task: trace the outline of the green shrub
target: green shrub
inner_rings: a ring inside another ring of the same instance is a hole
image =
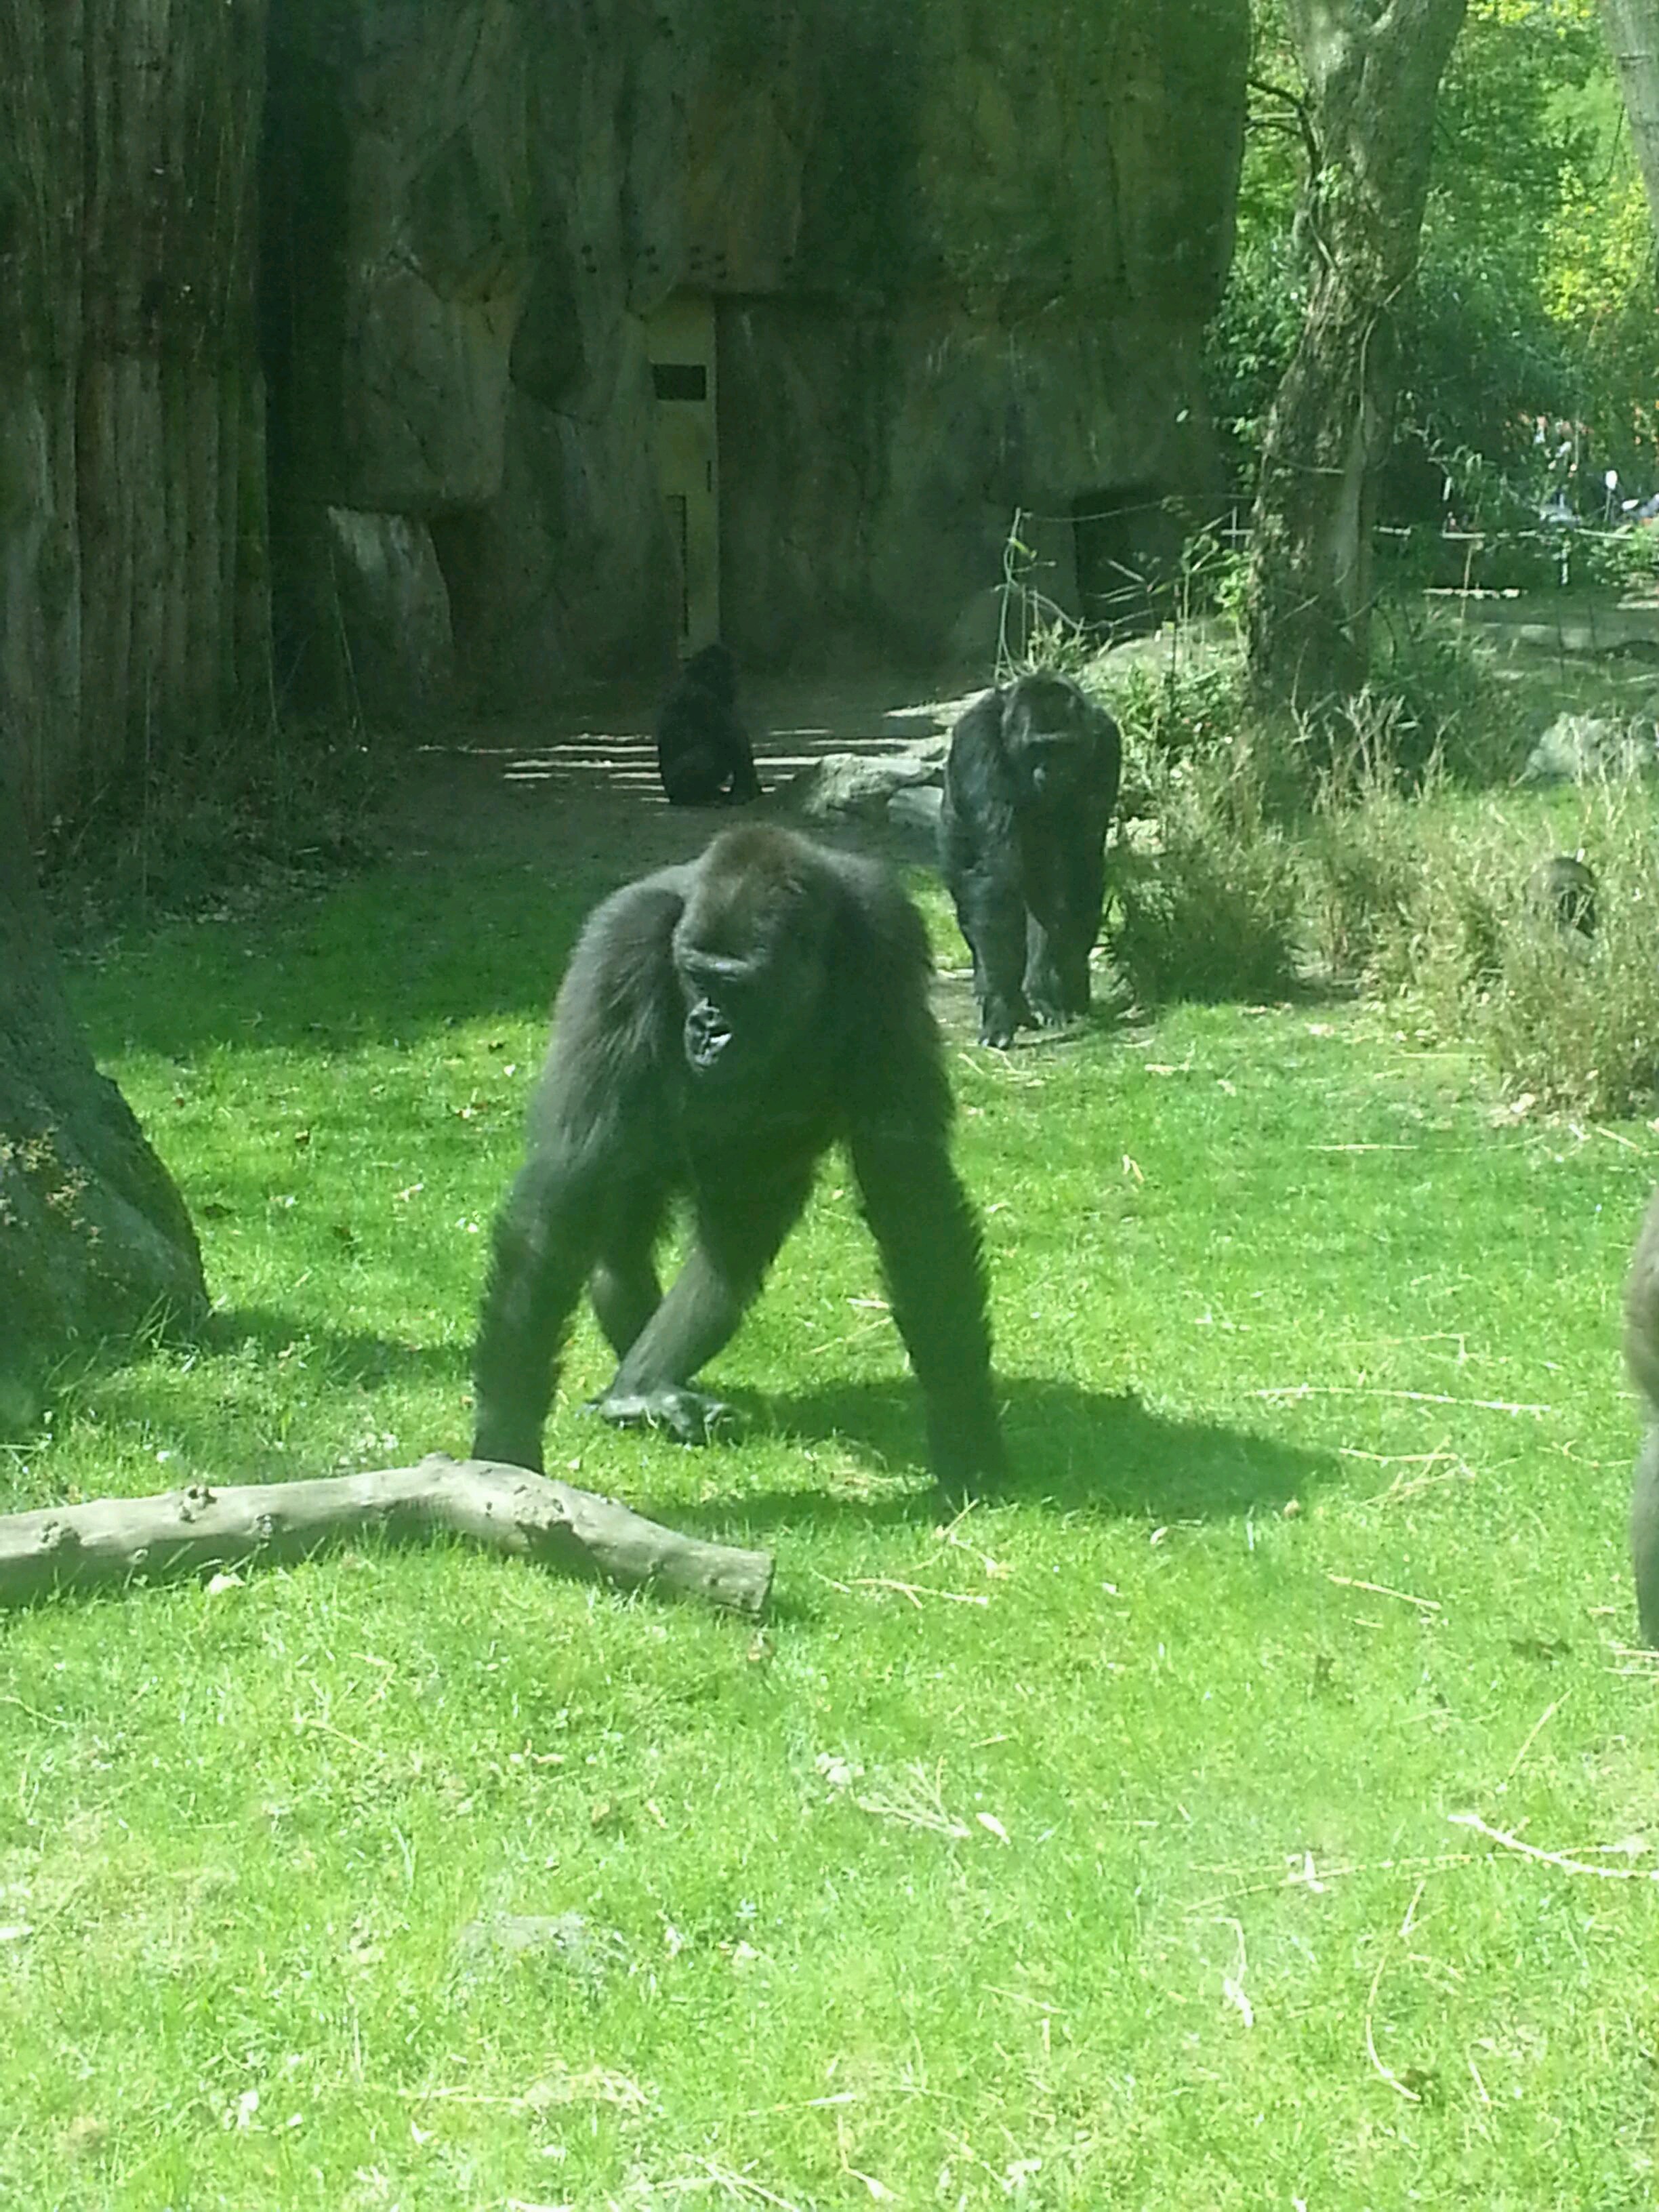
[[[1175,1000],[1269,1000],[1283,997],[1296,981],[1299,896],[1294,858],[1282,832],[1264,818],[1261,771],[1245,740],[1196,759],[1152,763],[1150,797],[1156,834],[1140,846],[1132,839],[1120,849],[1116,878],[1116,917],[1109,937],[1114,958],[1137,999],[1149,1005]]]
[[[1525,897],[1525,872],[1500,944],[1495,981],[1479,999],[1474,1029],[1508,1091],[1599,1119],[1650,1110],[1659,1083],[1659,875],[1656,874],[1652,811],[1643,786],[1630,782],[1603,787],[1589,797],[1583,849],[1598,879],[1598,925],[1593,939],[1584,940],[1530,908]]]
[[[1374,783],[1349,797],[1335,782],[1327,781],[1306,841],[1306,886],[1312,951],[1317,962],[1334,975],[1362,982],[1378,982],[1385,957],[1406,939],[1422,897],[1425,862],[1421,830],[1424,805],[1386,783]]]

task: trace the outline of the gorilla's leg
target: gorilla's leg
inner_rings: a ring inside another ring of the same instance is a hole
[[[556,1154],[533,1155],[518,1176],[496,1223],[474,1358],[474,1455],[541,1471],[542,1433],[555,1385],[556,1363],[580,1289],[597,1255],[601,1215],[593,1192],[574,1180]]]
[[[724,795],[723,787],[726,773],[724,762],[714,747],[699,746],[684,750],[662,768],[662,779],[665,794],[671,805],[708,805],[720,804]]]
[[[1091,997],[1089,958],[1099,933],[1104,890],[1103,860],[1092,827],[1071,844],[1055,852],[1048,880],[1030,891],[1034,926],[1029,937],[1026,992],[1041,1019],[1055,1023],[1082,1018],[1089,1012]]]
[[[661,1184],[641,1181],[626,1184],[613,1200],[603,1237],[600,1257],[589,1279],[589,1293],[596,1316],[618,1360],[623,1357],[645,1328],[661,1302],[661,1289],[653,1262],[654,1246],[661,1230],[667,1194]]]
[[[814,1161],[810,1158],[757,1183],[720,1182],[699,1191],[696,1237],[682,1270],[651,1318],[620,1362],[616,1376],[591,1409],[617,1425],[661,1425],[684,1443],[704,1443],[727,1410],[720,1401],[689,1388],[692,1376],[729,1340],[810,1193]]]
[[[1630,1522],[1631,1547],[1638,1602],[1640,1632],[1645,1644],[1659,1647],[1659,1425],[1648,1429],[1636,1462]]]
[[[1028,919],[1024,993],[1037,1024],[1045,1027],[1059,1026],[1067,1019],[1068,1012],[1057,931],[1045,923],[1034,910]]]
[[[943,1136],[866,1132],[854,1133],[850,1150],[867,1220],[878,1247],[897,1325],[925,1401],[931,1460],[940,1489],[953,1501],[963,1502],[1003,1479],[1006,1467],[992,1382],[986,1272],[977,1223],[950,1160]]]

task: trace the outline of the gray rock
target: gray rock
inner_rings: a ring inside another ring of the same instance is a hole
[[[1528,757],[1522,773],[1525,781],[1550,782],[1574,782],[1632,775],[1659,766],[1659,751],[1656,748],[1656,726],[1651,720],[1620,720],[1565,712],[1541,735]]]
[[[887,804],[887,821],[892,829],[931,854],[936,848],[943,793],[940,785],[929,783],[902,787],[893,793]]]
[[[419,518],[330,507],[326,516],[332,572],[358,704],[369,720],[405,725],[423,720],[446,704],[453,677],[450,603],[429,531]]]
[[[848,753],[830,753],[798,773],[781,791],[782,803],[808,821],[849,817],[880,818],[896,793],[932,781],[939,773],[935,745],[912,751],[870,756]]]

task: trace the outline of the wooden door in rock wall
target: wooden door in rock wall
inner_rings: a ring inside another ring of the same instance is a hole
[[[654,390],[659,480],[667,508],[671,537],[678,551],[680,579],[680,650],[684,656],[717,639],[720,634],[718,495],[714,301],[708,295],[678,294],[665,303],[647,321],[647,344]]]

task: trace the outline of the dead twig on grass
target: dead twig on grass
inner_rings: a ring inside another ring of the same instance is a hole
[[[1535,1863],[1551,1865],[1561,1871],[1607,1880],[1659,1883],[1659,1869],[1598,1866],[1568,1853],[1553,1851],[1528,1844],[1514,1834],[1492,1826],[1476,1813],[1467,1812],[1448,1814],[1449,1824],[1473,1829],[1502,1848]],[[1613,1853],[1632,1855],[1637,1849],[1647,1847],[1633,1838],[1613,1844],[1585,1847]]]

